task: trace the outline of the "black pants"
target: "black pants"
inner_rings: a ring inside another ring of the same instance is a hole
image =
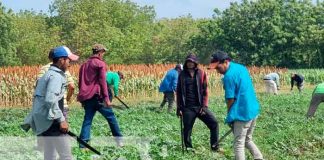
[[[216,118],[211,111],[207,108],[204,110],[204,114],[199,114],[199,112],[200,108],[198,107],[196,108],[183,108],[182,111],[183,116],[184,132],[184,138],[185,146],[188,148],[192,148],[191,135],[193,126],[197,117],[206,124],[210,131],[210,143],[211,147],[216,144],[217,145],[218,138],[219,132],[219,127]],[[218,148],[218,146],[213,146],[213,148]]]

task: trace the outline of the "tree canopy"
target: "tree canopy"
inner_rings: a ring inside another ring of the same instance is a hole
[[[324,1],[319,1],[315,4],[310,0],[243,0],[239,3],[231,3],[230,7],[223,11],[215,10],[213,18],[205,19],[194,19],[189,15],[171,19],[156,19],[156,14],[153,6],[141,6],[128,0],[54,0],[49,9],[49,13],[39,13],[32,11],[22,11],[15,13],[10,9],[6,9],[0,2],[0,66],[15,65],[28,65],[41,64],[47,61],[47,55],[50,49],[59,45],[66,45],[78,54],[84,61],[91,53],[91,46],[95,43],[102,43],[108,48],[109,56],[105,56],[107,64],[166,63],[181,63],[188,52],[196,53],[202,63],[208,63],[211,54],[217,50],[222,50],[228,53],[237,61],[246,65],[291,67],[296,68],[316,68],[324,66]]]

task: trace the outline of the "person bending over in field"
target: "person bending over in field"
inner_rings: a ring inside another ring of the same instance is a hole
[[[177,86],[178,78],[179,73],[182,71],[182,66],[179,64],[177,64],[174,68],[168,71],[165,76],[161,83],[159,88],[159,92],[163,92],[164,96],[162,102],[160,106],[160,110],[161,112],[163,108],[166,103],[168,102],[168,113],[170,113],[172,112],[172,108],[175,100],[175,94]]]
[[[304,77],[302,75],[294,73],[292,73],[291,76],[291,92],[293,89],[294,83],[296,82],[297,87],[300,93],[302,91],[304,84]]]
[[[232,62],[230,57],[225,52],[221,51],[217,51],[212,55],[210,67],[208,68],[216,69],[218,73],[223,74],[223,86],[225,93],[225,98],[227,105],[227,112],[226,123],[230,125],[233,130],[234,138],[234,151],[236,160],[245,160],[245,147],[250,151],[252,155],[254,160],[258,160],[263,159],[263,156],[258,148],[254,143],[252,139],[253,132],[255,128],[256,124],[256,120],[259,114],[259,104],[253,87],[252,80],[246,67],[242,65]]]
[[[92,48],[92,52],[93,54],[86,62],[81,65],[79,73],[79,89],[78,100],[82,105],[85,111],[85,113],[80,135],[80,138],[85,141],[89,141],[92,122],[94,116],[97,111],[101,113],[105,118],[107,120],[113,135],[114,136],[118,146],[122,147],[123,145],[121,139],[122,137],[116,117],[111,106],[112,104],[109,97],[106,79],[106,64],[103,59],[104,56],[107,50],[102,44],[95,44]],[[80,145],[81,150],[82,149],[86,148],[82,145]]]
[[[189,54],[186,58],[183,71],[180,72],[178,79],[178,83],[176,92],[177,98],[177,115],[182,117],[183,122],[184,126],[184,141],[186,148],[192,148],[191,136],[192,130],[195,120],[197,117],[201,120],[206,124],[210,131],[210,146],[212,150],[217,151],[219,150],[218,142],[219,128],[218,123],[214,115],[208,108],[208,96],[207,77],[206,73],[202,70],[198,68],[198,62],[197,57],[193,54]]]
[[[306,118],[309,118],[313,117],[318,107],[321,102],[324,102],[324,82],[319,84],[318,84],[314,90],[312,96],[312,97],[308,111],[306,116],[308,117]]]
[[[279,87],[280,82],[279,75],[278,73],[272,73],[265,75],[263,79],[265,84],[266,89],[266,93],[274,93],[276,95],[278,94],[278,90],[280,90],[280,85]]]
[[[64,73],[69,66],[70,60],[77,60],[77,56],[71,53],[70,49],[64,46],[59,46],[61,47],[54,48],[52,58],[53,58],[53,62],[48,70],[38,81],[35,90],[34,94],[32,110],[25,120],[24,125],[23,123],[22,128],[28,131],[30,127],[36,135],[42,137],[42,141],[44,142],[44,159],[48,160],[52,160],[56,159],[56,152],[58,152],[60,159],[68,160],[72,160],[71,148],[68,136],[66,134],[68,131],[68,123],[63,115],[63,99],[66,86],[66,78]]]
[[[112,102],[113,96],[116,97],[119,95],[119,87],[120,81],[124,79],[124,77],[123,73],[119,71],[117,72],[112,72],[108,71],[106,74],[106,80],[108,87],[109,100]],[[114,94],[111,89],[112,87],[114,91]]]

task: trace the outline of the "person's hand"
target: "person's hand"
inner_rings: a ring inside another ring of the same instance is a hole
[[[208,108],[205,106],[203,108],[202,106],[199,112],[200,115],[205,115],[206,113],[206,111],[204,111]]]
[[[62,121],[60,124],[60,128],[61,132],[66,133],[68,132],[68,127],[69,127],[67,122],[66,121]]]
[[[233,121],[232,123],[228,123],[228,125],[233,131],[234,125]]]
[[[177,116],[179,117],[183,115],[181,110],[177,110]]]
[[[106,100],[103,102],[105,103],[105,107],[110,108],[111,108],[112,104],[108,99],[108,101]]]

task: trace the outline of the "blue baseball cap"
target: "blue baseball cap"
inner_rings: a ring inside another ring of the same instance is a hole
[[[53,53],[52,58],[56,58],[67,57],[72,61],[74,61],[78,60],[79,56],[76,55],[72,53],[70,49],[68,47],[64,46],[60,46],[55,48],[54,49]]]

